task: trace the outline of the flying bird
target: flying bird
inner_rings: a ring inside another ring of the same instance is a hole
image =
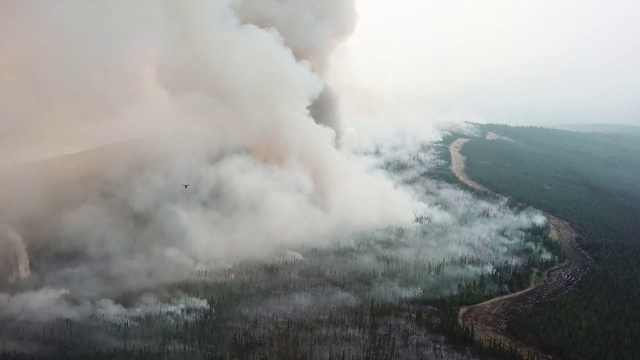
[[[191,185],[189,184],[185,184],[183,185],[182,185],[185,189],[189,188],[187,187]]]

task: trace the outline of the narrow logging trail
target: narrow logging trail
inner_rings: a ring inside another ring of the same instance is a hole
[[[470,327],[473,326],[476,339],[486,343],[490,340],[501,341],[505,346],[517,348],[522,356],[530,355],[537,355],[539,359],[565,359],[565,357],[544,351],[535,344],[535,340],[524,334],[514,334],[513,327],[516,317],[525,309],[565,293],[582,277],[592,263],[592,259],[585,250],[581,248],[577,242],[578,236],[577,232],[565,221],[545,212],[549,222],[549,236],[554,240],[560,242],[566,257],[566,261],[546,271],[543,281],[519,292],[502,296],[474,305],[462,308],[459,313],[459,322]],[[449,146],[451,157],[451,169],[462,182],[475,189],[496,193],[470,179],[465,172],[465,158],[461,153],[462,146],[471,139],[459,138]]]

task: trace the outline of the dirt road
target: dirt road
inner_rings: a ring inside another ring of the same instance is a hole
[[[449,146],[449,150],[451,155],[451,164],[450,168],[455,175],[463,182],[469,186],[477,190],[489,191],[487,188],[477,183],[472,180],[466,175],[465,168],[465,164],[466,158],[461,154],[461,150],[465,143],[471,139],[462,138],[458,138]]]
[[[564,293],[570,289],[577,282],[592,263],[592,259],[577,243],[578,235],[568,222],[546,213],[549,223],[549,236],[553,239],[560,242],[566,257],[565,262],[548,270],[545,275],[546,280],[522,291],[492,299],[485,302],[461,309],[459,315],[459,321],[468,326],[473,326],[476,339],[485,342],[491,339],[500,341],[507,346],[518,348],[522,355],[535,354],[541,359],[564,359],[562,357],[547,353],[525,339],[515,336],[512,330],[514,319],[526,308]],[[450,147],[452,163],[451,169],[461,181],[476,189],[491,191],[472,180],[465,173],[465,158],[460,152],[463,146],[469,139],[460,138],[453,142]]]

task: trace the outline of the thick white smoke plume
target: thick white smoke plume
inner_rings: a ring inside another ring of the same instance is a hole
[[[96,296],[182,278],[194,268],[226,265],[248,257],[260,257],[282,247],[326,241],[336,234],[411,222],[415,204],[407,193],[397,190],[389,179],[368,174],[364,165],[336,149],[336,131],[328,126],[333,120],[314,121],[309,109],[326,88],[323,77],[332,48],[354,28],[354,4],[349,1],[221,1],[7,2],[0,3],[0,75],[0,145],[3,156],[1,221],[11,226],[10,239],[22,237],[32,259],[33,283],[69,289],[73,294]],[[46,162],[17,165],[21,162],[75,152],[114,142],[145,138]],[[320,100],[318,118],[336,112],[330,102]]]
[[[432,123],[452,123],[415,105],[420,99],[389,105],[385,92],[365,91],[346,74],[348,67],[335,68],[333,53],[355,28],[354,1],[335,0],[93,1],[0,1],[0,225],[0,321],[28,323],[92,317],[129,318],[158,310],[176,313],[190,308],[206,309],[207,302],[189,296],[159,299],[139,294],[162,292],[169,285],[203,272],[282,255],[299,260],[303,257],[291,250],[338,247],[367,250],[350,263],[324,256],[322,265],[368,276],[395,265],[434,263],[456,256],[477,256],[481,265],[442,270],[449,286],[470,277],[459,273],[489,274],[493,259],[516,262],[514,253],[527,246],[522,229],[544,223],[539,213],[514,213],[503,205],[479,201],[461,191],[424,178],[423,174],[437,163],[437,155],[423,146],[441,136]],[[366,291],[382,298],[412,297],[440,284],[419,274],[410,282],[391,279]],[[314,305],[354,306],[360,302],[356,292],[334,291]],[[317,295],[312,288],[307,293],[282,295],[285,303],[294,303],[302,314]],[[267,313],[285,311],[277,300],[258,308]],[[429,223],[412,224],[418,214]],[[134,301],[118,301],[129,294]],[[454,120],[459,129],[470,130]]]
[[[354,31],[356,21],[355,0],[332,0],[311,2],[307,1],[248,0],[238,1],[236,8],[240,19],[244,23],[253,24],[266,28],[274,28],[283,36],[284,44],[292,50],[297,59],[309,61],[314,72],[324,75],[328,69],[331,58],[332,51],[337,45]],[[310,109],[312,115],[316,122],[332,127],[340,137],[345,131],[338,110],[338,104],[337,95],[326,83],[324,89],[314,101]]]

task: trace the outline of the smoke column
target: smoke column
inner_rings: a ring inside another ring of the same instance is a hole
[[[0,2],[0,325],[1,351],[36,354],[68,347],[67,336],[80,353],[83,345],[117,349],[123,344],[108,330],[129,324],[147,331],[148,318],[161,318],[161,328],[175,320],[188,327],[192,314],[223,313],[207,291],[218,292],[216,277],[256,282],[269,297],[248,295],[232,304],[231,312],[262,315],[273,321],[298,314],[312,321],[334,306],[346,310],[372,298],[392,301],[420,296],[437,297],[458,289],[456,285],[495,270],[494,264],[519,264],[519,254],[533,246],[522,229],[545,224],[543,215],[530,211],[515,213],[503,204],[478,200],[473,195],[428,177],[441,160],[432,143],[447,129],[470,131],[460,120],[467,116],[435,114],[414,89],[394,87],[387,69],[363,76],[353,55],[356,13],[354,0],[80,1],[7,1]],[[436,277],[430,263],[443,263],[461,256],[476,259],[473,265],[451,263]],[[275,276],[264,268],[274,261],[295,270]],[[69,333],[52,330],[73,325],[90,339],[77,339]],[[183,284],[207,287],[205,292],[182,290]],[[392,26],[387,20],[379,22],[382,30]],[[397,269],[413,269],[407,278]]]
[[[237,3],[238,16],[243,23],[254,24],[263,28],[272,28],[278,31],[283,37],[285,46],[291,48],[296,59],[309,61],[314,72],[324,76],[329,67],[332,52],[337,45],[354,31],[356,21],[355,0],[301,1],[284,2],[273,0],[244,0]],[[338,136],[342,135],[343,127],[338,110],[338,99],[334,91],[325,82],[325,87],[315,100],[310,108],[312,117],[319,123],[330,127],[337,132]]]
[[[371,175],[365,163],[336,148],[337,108],[324,80],[333,48],[353,31],[355,16],[354,3],[349,1],[218,1],[63,2],[9,1],[0,3],[0,150],[2,154],[0,221],[12,229],[3,231],[2,254],[19,238],[23,238],[33,274],[29,287],[46,286],[69,289],[73,295],[99,298],[117,292],[182,278],[195,268],[225,266],[246,258],[260,258],[279,248],[325,242],[338,235],[375,227],[411,222],[417,203],[382,175]],[[28,267],[23,266],[8,273],[28,274]],[[40,159],[72,154],[46,161]]]
[[[0,247],[2,250],[2,256],[0,259],[0,276],[7,279],[10,284],[17,280],[29,278],[30,274],[29,260],[24,243],[18,234],[6,225],[0,225]]]

